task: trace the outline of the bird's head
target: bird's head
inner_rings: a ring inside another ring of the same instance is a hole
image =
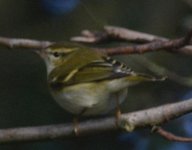
[[[45,49],[43,49],[40,53],[40,55],[44,60],[47,66],[48,70],[48,72],[52,70],[54,68],[61,65],[70,59],[77,51],[81,50],[81,45],[79,45],[75,43],[58,43],[54,44],[50,46]]]

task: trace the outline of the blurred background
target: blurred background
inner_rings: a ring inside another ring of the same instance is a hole
[[[72,36],[79,35],[82,29],[98,30],[102,29],[104,25],[115,25],[171,38],[183,36],[191,27],[192,23],[192,0],[182,0],[178,1],[172,0],[167,1],[141,0],[105,0],[101,1],[97,0],[35,0],[31,1],[21,0],[0,0],[0,36],[23,38],[30,38],[40,40],[63,41],[68,41]],[[34,126],[70,122],[73,116],[62,109],[50,96],[46,83],[45,67],[42,60],[33,51],[22,49],[9,49],[0,45],[0,128],[11,128],[25,126]],[[176,54],[164,52],[156,52],[141,55],[121,56],[115,57],[126,63],[136,71],[150,73],[156,75],[166,75],[167,72],[161,72],[159,68],[163,68],[177,75],[177,78],[171,78],[164,82],[150,83],[140,84],[129,89],[130,93],[126,101],[122,107],[122,112],[128,112],[160,105],[165,103],[188,99],[192,96],[192,85],[191,81],[192,67],[192,57],[181,54]],[[0,150],[59,150],[68,149],[75,150],[79,149],[106,150],[115,150],[117,149],[124,150],[187,150],[191,149],[192,144],[178,143],[168,141],[157,135],[151,134],[149,129],[142,129],[132,133],[117,132],[105,133],[89,137],[78,138],[66,140],[59,140],[13,144],[0,145]],[[192,136],[192,116],[186,114],[186,116],[163,125],[163,127],[177,134],[185,136]],[[156,64],[156,71],[150,68],[150,64]]]

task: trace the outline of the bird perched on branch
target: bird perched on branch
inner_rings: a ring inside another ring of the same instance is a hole
[[[47,68],[48,84],[53,97],[60,105],[62,107],[69,112],[78,115],[93,115],[104,114],[108,112],[116,107],[126,99],[127,95],[128,87],[137,83],[144,81],[156,81],[160,79],[144,74],[136,73],[129,68],[124,64],[111,58],[100,52],[96,51],[91,48],[83,46],[78,44],[70,43],[58,43],[52,45],[45,49],[40,52],[41,57],[43,58],[46,64]]]

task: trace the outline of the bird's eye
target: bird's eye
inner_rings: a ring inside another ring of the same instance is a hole
[[[54,52],[53,54],[56,58],[57,56],[58,58],[59,54],[58,52]]]

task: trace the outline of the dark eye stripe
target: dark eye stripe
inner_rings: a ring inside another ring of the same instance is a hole
[[[49,54],[55,56],[53,57],[66,56],[67,54],[63,52],[49,52]]]
[[[58,52],[54,52],[53,54],[56,58],[57,56],[58,58],[59,54]]]

